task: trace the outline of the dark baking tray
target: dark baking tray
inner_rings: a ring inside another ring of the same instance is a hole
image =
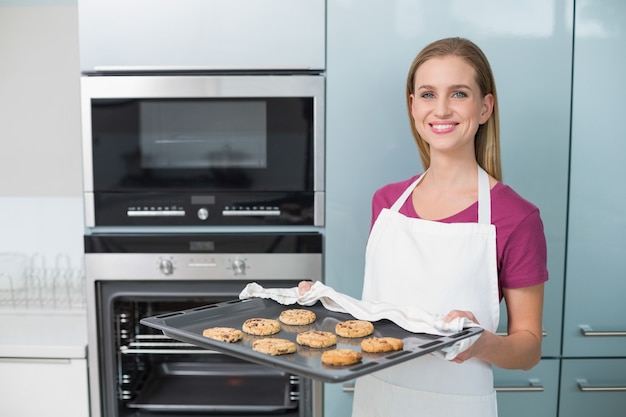
[[[244,338],[236,343],[227,343],[214,340],[202,336],[202,330],[211,327],[232,327],[240,329],[245,320],[255,317],[277,319],[283,310],[294,308],[305,308],[314,311],[318,317],[314,324],[303,326],[288,326],[281,323],[281,332],[268,337],[277,337],[295,341],[297,333],[307,330],[321,330],[334,332],[336,323],[355,318],[348,314],[333,312],[325,309],[320,302],[312,306],[284,305],[268,299],[253,298],[242,300],[234,300],[140,319],[142,324],[160,330],[170,338],[227,354],[236,357],[306,377],[332,383],[345,381],[386,368],[449,346],[460,340],[482,333],[482,328],[478,327],[467,328],[453,335],[445,336],[409,332],[388,320],[374,321],[374,337],[388,336],[403,339],[404,349],[400,351],[374,354],[362,352],[363,358],[362,362],[351,366],[338,367],[328,366],[321,363],[321,355],[323,351],[337,348],[350,348],[361,352],[360,343],[364,338],[348,338],[338,337],[338,345],[325,349],[315,349],[298,345],[297,353],[292,354],[273,356],[254,351],[251,347],[252,341],[268,336],[255,336],[244,334]]]

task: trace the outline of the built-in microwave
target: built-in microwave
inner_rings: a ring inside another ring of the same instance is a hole
[[[325,183],[324,169],[325,81],[322,73],[226,74],[169,73],[165,74],[94,74],[81,76],[81,97],[85,217],[86,227],[109,226],[195,226],[324,225]]]

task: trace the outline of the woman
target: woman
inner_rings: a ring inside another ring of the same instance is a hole
[[[486,329],[471,346],[450,361],[434,355],[427,355],[357,379],[353,407],[353,416],[475,416],[497,416],[496,398],[491,365],[509,369],[530,369],[541,359],[543,284],[547,279],[545,236],[538,209],[501,182],[497,95],[490,65],[480,49],[467,39],[449,38],[433,42],[419,53],[410,67],[406,88],[407,106],[413,133],[426,171],[407,180],[382,187],[374,194],[372,226],[367,246],[363,298],[380,300],[400,305],[416,304],[430,313],[443,315],[449,320],[465,316]],[[508,336],[496,336],[501,298],[506,302],[508,316]]]

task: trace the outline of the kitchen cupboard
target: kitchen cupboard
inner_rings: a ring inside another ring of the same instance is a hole
[[[588,416],[601,417],[611,417],[622,416],[626,414],[626,358],[594,358],[590,359],[563,359],[562,364],[559,417],[584,417]]]
[[[552,417],[557,416],[559,392],[559,377],[560,361],[556,359],[544,359],[532,369],[528,371],[517,370],[513,371],[494,368],[494,377],[498,400],[498,410],[499,416],[529,416]]]
[[[2,416],[31,417],[39,416],[60,417],[89,417],[88,373],[86,352],[87,338],[86,317],[82,311],[61,312],[46,310],[15,310],[7,309],[0,311],[0,387],[0,408]]]
[[[45,198],[52,197],[57,201],[67,197],[80,198],[82,190],[80,124],[80,103],[78,71],[77,10],[66,0],[58,0],[59,4],[53,5],[54,1],[21,0],[17,1],[0,1],[0,55],[1,59],[0,82],[0,198],[6,197],[16,201],[23,196],[25,209],[34,213],[34,217],[19,225],[17,219],[6,217],[4,201],[0,201],[0,215],[22,232],[16,236],[0,225],[3,246],[8,246],[16,239],[30,239],[37,242],[42,232],[33,222],[58,222],[57,213],[50,210],[46,201],[35,200],[31,197]],[[74,220],[72,211],[63,220]],[[10,251],[20,250],[13,247]]]
[[[626,3],[620,0],[581,3],[576,12],[575,61],[573,79],[571,174],[568,237],[568,245],[563,354],[567,357],[587,357],[626,356],[626,305],[623,298],[626,293],[626,219],[623,208],[626,203],[626,195],[623,191],[626,180],[626,168],[623,163],[626,152],[626,142],[622,125],[616,122],[623,118],[624,105],[623,98],[626,94],[626,51],[624,47],[626,36],[623,29],[626,24]]]
[[[2,415],[18,417],[18,416],[31,417],[40,416],[55,417],[89,417],[89,407],[87,387],[87,359],[11,358],[0,358],[0,396]]]
[[[325,66],[325,0],[211,0],[181,0],[174,2],[166,0],[78,0],[80,53],[80,67],[82,72],[103,71],[137,71],[208,70],[212,71],[235,70],[249,71],[266,70],[323,70]]]
[[[624,109],[623,98],[626,94],[626,51],[624,47],[626,40],[626,3],[620,0],[606,0],[595,2],[576,2],[571,149],[571,161],[567,256],[563,332],[563,357],[561,386],[560,417],[625,415],[626,409],[626,306],[623,299],[626,292],[626,220],[624,216],[626,171],[623,161],[626,151],[626,143],[621,122]]]
[[[528,384],[528,379],[540,379],[544,391],[508,390],[498,392],[499,407],[507,416],[528,415],[518,404],[533,401],[538,416],[556,417],[563,299],[569,151],[572,52],[573,0],[556,0],[552,2],[483,0],[478,3],[449,0],[436,2],[402,1],[381,2],[366,0],[327,3],[327,222],[325,230],[325,277],[327,285],[356,297],[361,294],[365,247],[370,226],[371,198],[374,191],[384,184],[405,179],[422,170],[418,152],[410,132],[404,94],[407,71],[416,53],[430,41],[447,36],[463,36],[472,39],[484,50],[490,60],[497,81],[500,111],[504,181],[540,208],[548,243],[550,280],[546,286],[543,361],[528,373],[498,370],[495,385]],[[325,384],[325,417],[346,417],[350,415],[352,396],[349,385]],[[507,320],[503,303],[500,331],[505,331]]]

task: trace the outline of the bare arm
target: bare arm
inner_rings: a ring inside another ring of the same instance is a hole
[[[457,356],[455,362],[462,362],[472,357],[476,357],[499,367],[507,369],[519,369],[528,370],[535,366],[539,361],[541,357],[542,329],[542,319],[544,292],[544,284],[534,286],[515,289],[503,289],[503,294],[506,301],[508,316],[508,336],[499,336],[493,333],[485,331],[471,347]],[[450,318],[460,315],[451,313]]]

